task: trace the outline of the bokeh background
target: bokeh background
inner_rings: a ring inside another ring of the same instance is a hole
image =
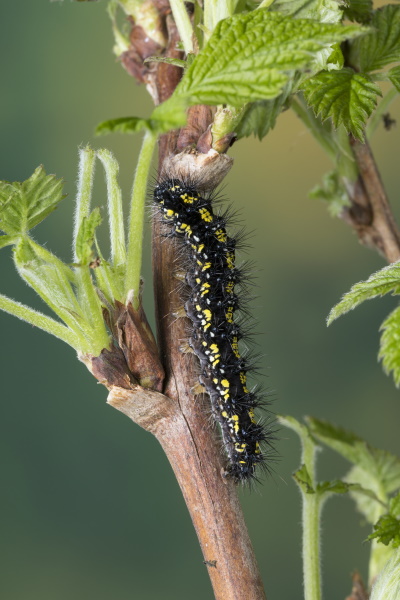
[[[107,391],[95,382],[67,345],[1,312],[0,493],[0,597],[6,600],[143,600],[212,599],[212,593],[195,534],[173,474],[155,439],[105,403]],[[325,317],[344,291],[385,264],[381,258],[361,245],[345,224],[328,216],[325,205],[307,197],[308,192],[331,167],[326,157],[293,114],[285,113],[272,133],[262,143],[254,139],[243,140],[231,149],[236,163],[227,180],[225,193],[242,214],[247,229],[252,231],[250,258],[257,264],[259,289],[254,311],[258,319],[266,384],[273,393],[275,412],[297,416],[315,415],[354,430],[373,444],[399,454],[400,397],[390,378],[384,375],[377,361],[379,325],[397,301],[392,298],[370,302],[326,329]],[[42,162],[48,172],[64,177],[68,196],[56,212],[36,229],[36,238],[69,262],[78,147],[87,143],[110,148],[121,163],[121,185],[128,200],[140,138],[116,135],[94,139],[94,125],[109,117],[149,114],[151,105],[145,89],[135,84],[112,55],[112,38],[104,1],[90,3],[1,0],[0,178],[23,181]],[[278,450],[281,457],[273,472],[254,493],[239,492],[270,600],[299,600],[302,596],[300,545],[300,496],[290,476],[299,463],[299,444],[293,433],[281,429]],[[344,598],[350,591],[350,572],[356,567],[366,576],[368,544],[364,542],[368,532],[350,499],[330,499],[323,514],[323,576],[326,600]],[[399,217],[398,192],[399,127],[388,133],[380,129],[372,144],[395,212]],[[14,272],[8,248],[0,253],[1,292],[41,309],[41,303]],[[346,462],[325,449],[319,458],[319,476],[323,479],[344,475]],[[145,306],[152,316],[149,237],[146,233]],[[106,193],[100,166],[97,172],[95,202],[104,207]],[[393,105],[392,115],[400,120],[400,103]]]

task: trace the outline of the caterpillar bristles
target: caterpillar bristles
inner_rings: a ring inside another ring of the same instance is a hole
[[[269,461],[275,456],[271,445],[275,434],[264,421],[257,419],[254,413],[255,408],[267,406],[269,401],[257,386],[249,389],[247,379],[249,372],[257,372],[257,365],[262,355],[251,353],[246,343],[254,335],[250,329],[254,322],[247,302],[252,299],[248,289],[254,285],[252,272],[254,264],[247,261],[238,266],[236,262],[236,250],[248,248],[248,236],[242,228],[233,235],[227,234],[226,227],[237,220],[237,213],[230,208],[216,211],[215,206],[220,204],[221,198],[214,188],[208,189],[204,181],[182,175],[177,177],[164,176],[154,187],[153,200],[161,221],[168,227],[163,235],[177,240],[177,280],[186,282],[180,291],[184,307],[174,312],[175,317],[187,316],[191,325],[188,329],[188,342],[181,345],[181,351],[195,353],[200,363],[199,384],[192,389],[193,394],[208,394],[210,401],[210,418],[219,425],[225,453],[229,463],[225,474],[241,484],[259,480],[256,470],[270,470]]]

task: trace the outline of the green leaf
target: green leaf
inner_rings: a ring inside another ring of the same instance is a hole
[[[136,117],[123,117],[104,121],[98,124],[95,131],[95,135],[101,135],[111,133],[136,133],[149,128],[150,124],[148,120]]]
[[[189,98],[190,104],[228,104],[238,107],[247,102],[274,98],[280,94],[288,78],[288,72],[307,67],[320,50],[338,42],[360,35],[362,31],[358,26],[343,26],[335,24],[325,24],[305,19],[295,19],[261,9],[250,13],[237,15],[219,22],[205,48],[195,59],[186,72],[173,97]]]
[[[393,373],[393,376],[396,387],[400,387],[400,307],[398,307],[393,311],[392,311],[382,324],[380,329],[383,330],[380,342],[380,348],[378,357],[382,362],[384,370],[387,374]]]
[[[315,493],[310,475],[308,472],[307,467],[303,464],[293,475],[295,480],[304,493],[311,494]]]
[[[378,577],[373,586],[371,593],[370,600],[398,600],[400,596],[400,550],[395,550],[388,561],[384,565],[382,570],[377,573]]]
[[[324,23],[338,23],[341,21],[343,11],[338,2],[334,0],[275,0],[270,9],[275,12],[279,12],[285,15],[289,15],[296,18],[311,19]]]
[[[389,4],[375,11],[371,20],[372,31],[367,35],[356,40],[351,45],[349,59],[351,64],[361,71],[368,72],[378,70],[389,64],[400,60],[400,6]]]
[[[376,501],[388,502],[388,495],[400,488],[400,459],[389,452],[375,448],[353,433],[321,420],[309,417],[307,421],[314,436],[328,446],[339,453],[356,466],[345,479],[350,483],[358,483],[366,490],[371,490],[375,495],[377,500],[372,497],[362,504],[358,503],[366,517],[375,519],[376,514],[382,514],[382,508]]]
[[[390,545],[394,548],[398,548],[400,545],[400,521],[396,517],[391,514],[387,514],[382,516],[374,526],[374,533],[370,534],[367,539],[369,540],[376,539],[385,545]]]
[[[40,166],[35,171],[31,177],[22,183],[18,182],[11,183],[4,181],[0,181],[0,229],[7,234],[14,235],[22,235],[34,227],[39,223],[55,209],[60,201],[66,196],[62,195],[63,179],[58,179],[53,175],[46,175],[44,168]]]
[[[246,110],[236,130],[238,139],[255,135],[261,140],[266,136],[269,131],[275,127],[276,121],[279,115],[285,108],[286,101],[291,92],[292,86],[287,85],[282,93],[277,97],[271,100],[263,100],[256,102],[250,104]]]
[[[110,133],[135,133],[146,130],[159,134],[165,133],[172,129],[176,129],[186,124],[186,109],[189,104],[188,99],[173,96],[155,108],[150,118],[146,119],[135,117],[123,117],[102,122],[97,126],[95,131],[96,135],[100,135]]]
[[[373,12],[373,4],[372,0],[349,0],[348,5],[344,9],[344,16],[349,20],[358,22],[364,24],[368,24],[371,20]]]
[[[17,237],[8,235],[1,235],[0,238],[0,249],[9,245],[12,245],[16,243],[18,239]]]
[[[388,71],[387,75],[389,79],[392,83],[398,92],[400,93],[400,66],[398,66],[393,68]]]
[[[393,497],[391,498],[389,506],[390,510],[390,513],[396,517],[400,517],[400,493],[398,493]]]
[[[390,293],[397,296],[400,292],[400,262],[393,263],[370,276],[368,280],[357,283],[344,295],[339,303],[332,308],[327,320],[327,324],[329,325],[340,316],[352,310],[366,300],[370,299]]]
[[[364,128],[368,118],[376,106],[378,97],[381,93],[379,86],[373,82],[369,76],[361,73],[355,73],[351,68],[345,68],[340,71],[322,72],[304,82],[303,87],[304,94],[309,104],[314,110],[315,114],[320,116],[323,121],[331,117],[336,128],[343,124],[347,131],[360,140],[364,140]]]
[[[83,217],[78,233],[76,241],[76,255],[81,265],[88,265],[93,259],[93,253],[92,248],[94,241],[96,228],[101,224],[102,220],[100,213],[100,210],[97,206],[91,213],[89,217]]]
[[[322,185],[315,186],[309,193],[309,197],[312,199],[318,199],[327,202],[328,206],[328,210],[331,215],[335,217],[340,216],[344,208],[350,206],[350,201],[346,190],[344,187],[337,171],[333,171],[324,175],[322,182]]]

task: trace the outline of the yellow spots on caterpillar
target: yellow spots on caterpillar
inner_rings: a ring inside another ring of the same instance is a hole
[[[225,314],[226,319],[228,323],[232,323],[234,322],[233,317],[234,310],[233,306],[228,306],[227,310]]]
[[[177,226],[177,231],[181,233],[185,233],[189,238],[192,234],[193,233],[191,228],[190,225],[183,223],[182,223]]]
[[[206,262],[202,267],[202,271],[205,271],[211,268],[212,264],[211,262]]]
[[[211,213],[205,208],[201,208],[199,211],[200,215],[203,220],[207,222],[211,222],[213,221],[213,217]]]
[[[200,278],[196,278],[195,280],[198,285],[201,283],[201,279]]]
[[[227,293],[233,293],[235,285],[236,284],[232,281],[229,281],[226,286],[225,289]]]
[[[232,252],[227,252],[226,255],[226,259],[227,265],[229,269],[233,269],[235,265],[234,264],[235,258],[235,254]]]
[[[222,243],[226,243],[227,241],[227,235],[224,229],[219,229],[215,231],[215,235],[218,241]]]
[[[231,347],[234,354],[237,358],[240,358],[240,354],[238,348],[239,348],[238,339],[235,335],[232,339]]]
[[[201,296],[205,296],[208,292],[209,293],[211,287],[209,283],[205,283],[201,286],[200,290],[201,292]]]
[[[180,195],[180,197],[184,202],[185,203],[189,204],[193,204],[194,201],[198,199],[193,196],[189,196],[187,193],[183,193],[185,194]]]
[[[170,219],[171,218],[177,214],[171,209],[164,209],[164,211],[166,218]]]
[[[241,443],[237,443],[239,442],[235,443],[235,449],[236,451],[241,453],[245,451],[247,444],[245,443],[240,444]]]
[[[260,454],[261,452],[260,446],[259,442],[256,442],[255,445],[255,452],[256,454]]]
[[[211,321],[212,315],[212,314],[211,310],[207,309],[202,310],[204,317],[207,322]]]
[[[228,419],[229,417],[228,418],[228,413],[226,411],[222,411],[222,413],[221,413],[223,417]]]

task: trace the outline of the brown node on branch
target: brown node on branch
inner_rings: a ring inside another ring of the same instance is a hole
[[[369,595],[365,587],[361,577],[358,571],[355,571],[352,575],[352,591],[351,595],[346,598],[346,600],[369,600]]]

